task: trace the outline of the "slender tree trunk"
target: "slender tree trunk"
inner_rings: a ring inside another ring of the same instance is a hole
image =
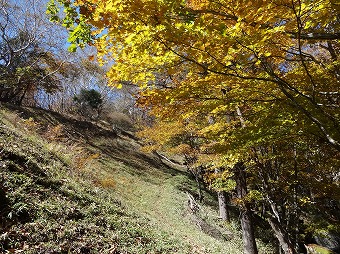
[[[218,202],[219,206],[219,214],[220,218],[224,221],[230,222],[228,207],[228,201],[227,196],[225,191],[217,191]],[[219,168],[217,169],[215,169],[215,173],[217,173],[217,174],[221,172],[221,169]]]
[[[203,200],[203,196],[201,182],[198,175],[200,173],[196,172],[195,173],[195,180],[197,185],[198,191],[198,198],[199,202],[202,202]]]
[[[201,173],[201,169],[199,168],[193,168],[192,166],[196,159],[196,158],[191,157],[187,155],[184,155],[187,168],[187,171],[191,173],[195,178],[196,184],[197,184],[198,192],[198,198],[199,202],[201,202],[203,201],[203,197],[201,181],[200,177]]]
[[[218,191],[217,194],[218,195],[219,209],[220,218],[224,221],[230,222],[229,212],[228,205],[227,206],[228,202],[227,196],[225,191]]]
[[[23,93],[18,101],[18,105],[21,106],[22,106],[22,104],[24,97],[25,97],[28,90],[28,86],[27,86],[24,91]]]
[[[241,222],[242,234],[244,246],[244,254],[258,254],[257,245],[256,245],[254,229],[252,219],[252,213],[250,207],[247,203],[240,207],[241,211]],[[247,194],[246,175],[245,168],[242,163],[237,163],[234,167],[235,171],[236,189],[238,198],[241,199]]]
[[[287,234],[280,224],[276,219],[272,218],[268,218],[268,221],[275,234],[276,238],[277,238],[282,249],[285,254],[296,254],[296,252],[294,248],[294,246],[291,242]]]

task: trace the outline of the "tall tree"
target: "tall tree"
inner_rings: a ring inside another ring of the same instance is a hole
[[[38,91],[42,90],[47,93],[54,93],[60,86],[60,78],[64,71],[63,62],[57,54],[57,50],[61,47],[57,42],[58,34],[60,30],[56,29],[56,25],[49,23],[43,10],[43,6],[39,2],[30,0],[14,1],[2,1],[0,3],[0,100],[20,104],[26,99],[32,105],[36,105],[36,95]],[[53,39],[51,32],[53,31]]]

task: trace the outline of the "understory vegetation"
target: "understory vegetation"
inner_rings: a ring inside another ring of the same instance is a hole
[[[189,177],[187,171],[181,165],[176,165],[172,168],[163,163],[158,157],[139,151],[140,144],[123,133],[119,134],[105,127],[65,117],[59,114],[40,109],[24,108],[2,105],[0,111],[0,149],[1,217],[0,248],[3,253],[66,253],[238,253],[242,248],[240,230],[236,220],[228,225],[222,222],[218,217],[216,200],[206,192],[204,202],[199,204],[199,210],[194,213],[187,205],[188,199],[187,192],[195,193],[195,181]],[[273,253],[269,245],[261,244],[261,253]]]

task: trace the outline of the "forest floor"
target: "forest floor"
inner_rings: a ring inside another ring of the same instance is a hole
[[[74,119],[41,109],[25,108],[0,104],[0,253],[213,253],[242,253],[243,248],[240,229],[237,220],[237,213],[231,223],[224,223],[218,219],[216,198],[207,191],[204,194],[204,201],[198,204],[198,211],[192,212],[188,206],[188,193],[197,193],[195,182],[182,165],[165,162],[155,155],[146,153],[141,150],[141,144],[134,134],[123,130],[118,133],[106,126]],[[273,249],[259,240],[259,253],[273,253]]]

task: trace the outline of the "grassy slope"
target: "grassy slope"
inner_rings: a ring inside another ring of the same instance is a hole
[[[216,212],[212,207],[202,204],[198,214],[191,213],[187,206],[187,195],[183,189],[194,189],[195,184],[180,167],[170,169],[156,157],[143,153],[139,150],[140,146],[134,139],[123,133],[118,135],[110,130],[85,122],[77,121],[43,110],[0,106],[0,184],[7,194],[6,205],[1,205],[0,251],[14,253],[22,250],[26,253],[241,253],[242,247],[241,236],[236,224],[223,225],[218,221]],[[215,200],[206,193],[206,202],[214,204]],[[264,246],[260,246],[260,253],[272,253]]]

